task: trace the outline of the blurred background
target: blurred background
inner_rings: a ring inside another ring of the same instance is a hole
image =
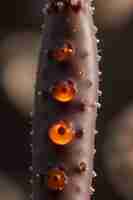
[[[97,122],[97,129],[100,131],[96,138],[97,153],[95,160],[95,168],[98,175],[96,183],[96,192],[92,199],[99,200],[133,200],[133,107],[133,93],[132,89],[133,81],[133,22],[133,0],[95,0],[96,11],[95,12],[95,22],[99,29],[98,33],[98,37],[101,41],[99,47],[102,60],[100,63],[100,68],[103,73],[101,80],[101,87],[103,95],[101,99],[102,105]],[[41,37],[41,26],[43,23],[43,17],[41,13],[41,9],[45,1],[29,0],[18,1],[14,0],[6,2],[2,0],[0,8],[0,122],[0,132],[1,136],[0,143],[0,200],[25,200],[29,199],[30,186],[29,181],[30,173],[28,169],[31,163],[31,153],[29,145],[30,139],[29,133],[31,129],[31,117],[29,114],[32,109],[33,99],[33,88],[37,66]]]

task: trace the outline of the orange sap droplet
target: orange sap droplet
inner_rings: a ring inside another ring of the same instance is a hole
[[[65,186],[66,181],[66,177],[64,171],[59,169],[52,169],[48,171],[48,188],[54,190],[63,190]]]
[[[63,102],[67,102],[71,101],[74,97],[76,93],[76,90],[73,83],[70,81],[62,81],[58,83],[53,87],[52,94],[53,98],[57,100],[58,101]]]
[[[75,132],[72,127],[70,123],[62,121],[60,121],[52,125],[50,129],[49,130],[49,137],[52,142],[58,145],[65,145],[69,143],[73,140],[75,133]]]
[[[67,43],[63,45],[65,46],[64,47],[56,49],[53,51],[53,58],[58,61],[61,62],[66,60],[73,55],[74,51],[71,45]]]

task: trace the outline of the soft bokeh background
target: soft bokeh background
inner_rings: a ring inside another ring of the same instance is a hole
[[[96,192],[93,198],[99,200],[103,199],[114,200],[132,200],[133,198],[133,117],[133,93],[132,89],[133,81],[133,9],[133,0],[95,0],[96,9],[95,14],[95,22],[99,28],[98,36],[101,41],[99,46],[100,52],[103,58],[100,64],[100,68],[103,72],[101,83],[101,88],[103,92],[103,97],[101,98],[102,106],[97,123],[97,127],[99,131],[96,139],[97,151],[95,162],[95,168],[98,174],[96,185]],[[29,199],[30,184],[28,182],[30,175],[28,167],[31,163],[31,154],[29,145],[30,141],[29,133],[31,128],[29,111],[31,112],[33,100],[33,88],[37,66],[41,37],[41,26],[43,22],[43,17],[41,14],[41,8],[44,2],[40,0],[6,1],[2,0],[0,8],[0,123],[0,190],[0,200],[25,200]]]

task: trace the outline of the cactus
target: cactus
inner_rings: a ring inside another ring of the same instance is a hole
[[[97,132],[95,128],[96,124],[97,108],[101,106],[98,102],[98,97],[101,93],[98,89],[99,76],[101,73],[98,69],[98,64],[99,58],[97,49],[96,28],[93,22],[92,16],[93,12],[92,2],[84,0],[49,0],[45,5],[44,11],[45,15],[45,24],[43,32],[42,46],[40,54],[35,91],[34,114],[32,136],[32,154],[33,176],[33,200],[78,200],[80,199],[89,200],[94,190],[92,187],[92,178],[96,175],[93,169],[93,162],[95,151],[95,135]]]

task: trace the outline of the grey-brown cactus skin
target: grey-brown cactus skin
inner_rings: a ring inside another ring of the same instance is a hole
[[[36,85],[35,88],[35,96],[34,113],[32,137],[33,147],[32,160],[34,181],[33,186],[33,200],[82,200],[80,199],[89,200],[93,191],[91,185],[94,174],[93,167],[93,162],[95,150],[94,146],[96,121],[98,101],[98,74],[97,47],[95,34],[95,30],[92,18],[91,7],[90,2],[82,1],[81,8],[76,12],[69,7],[62,12],[52,12],[45,16],[45,28],[43,32],[42,46],[40,54]],[[77,137],[69,144],[62,146],[55,145],[48,139],[48,131],[50,126],[58,120],[67,120],[73,123],[75,129],[81,133],[81,137]],[[55,83],[55,81],[64,80],[68,80],[66,79],[72,80],[76,86],[77,90],[76,96],[72,102],[65,104],[55,101],[51,96],[50,89]],[[62,191],[53,191],[48,188],[47,183],[47,173],[50,168],[59,167],[60,165],[63,169],[67,177],[67,183]],[[60,63],[52,61],[48,55],[49,50],[54,49],[63,45],[68,40],[73,46],[75,50],[75,54],[68,60]],[[77,170],[82,162],[86,165],[85,170]]]

